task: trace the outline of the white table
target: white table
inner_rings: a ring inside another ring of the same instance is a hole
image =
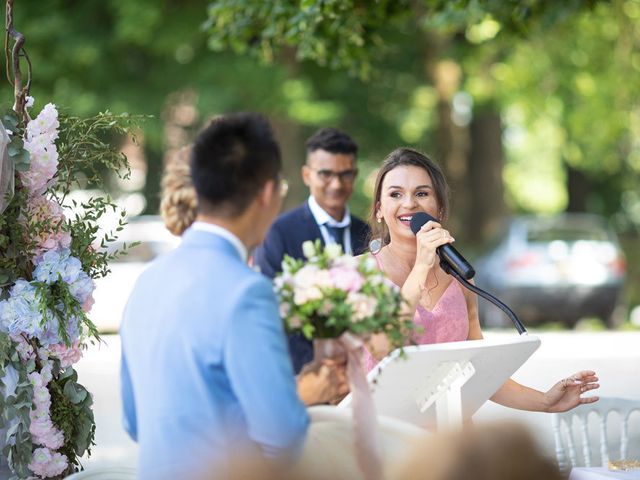
[[[569,480],[595,480],[616,479],[620,480],[629,479],[640,480],[640,469],[637,469],[625,471],[612,471],[605,467],[574,467],[570,473]]]

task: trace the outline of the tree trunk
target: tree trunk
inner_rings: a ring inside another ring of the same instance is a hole
[[[586,210],[587,199],[589,192],[589,183],[587,177],[581,171],[574,168],[569,165],[566,165],[567,171],[567,185],[568,201],[567,212],[585,212]]]
[[[163,153],[158,151],[150,146],[145,149],[145,155],[147,163],[146,176],[143,189],[143,193],[147,202],[143,213],[148,214],[158,214],[160,201],[160,188],[161,178],[164,170]]]
[[[306,154],[304,145],[305,141],[302,135],[300,125],[290,119],[273,117],[269,120],[273,128],[280,146],[283,164],[283,176],[289,183],[289,192],[283,203],[283,211],[288,210],[303,202],[307,198],[309,194],[308,188],[304,185],[301,175],[301,169],[305,162]]]
[[[450,214],[447,220],[447,228],[456,233],[456,238],[465,241],[468,233],[463,221],[469,206],[469,193],[465,184],[468,173],[467,168],[467,153],[469,141],[467,126],[454,123],[452,116],[452,104],[454,96],[460,87],[462,72],[460,66],[452,60],[440,60],[428,70],[438,95],[437,113],[438,119],[436,134],[436,148],[437,156],[436,160],[442,167],[451,189]],[[435,55],[436,50],[430,54]]]
[[[305,141],[300,124],[286,117],[273,117],[269,118],[280,147],[283,165],[283,175],[289,184],[289,192],[283,203],[282,211],[286,211],[303,202],[309,196],[309,191],[302,181],[301,169],[306,160]],[[286,68],[288,78],[297,78],[300,72],[300,64],[296,58],[295,48],[287,47],[280,52],[278,62]]]
[[[502,143],[502,127],[499,113],[494,105],[487,105],[476,109],[470,127],[471,146],[468,158],[469,164],[468,186],[470,201],[465,223],[468,241],[477,244],[484,242],[505,214],[505,208],[503,195],[504,189],[502,175],[504,159]]]

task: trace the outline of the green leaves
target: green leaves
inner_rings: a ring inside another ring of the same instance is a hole
[[[0,333],[0,392],[0,412],[1,418],[0,423],[4,425],[10,425],[2,442],[5,446],[2,453],[8,460],[9,466],[19,478],[27,478],[32,475],[27,466],[31,459],[32,451],[31,437],[29,432],[31,407],[33,399],[33,388],[27,377],[28,372],[34,368],[33,362],[22,362],[17,352],[15,343],[5,333]],[[9,368],[13,370],[17,378],[15,390],[11,395],[6,390],[7,386],[4,382]]]
[[[66,454],[74,466],[79,464],[77,457],[84,455],[94,443],[95,425],[93,414],[91,409],[93,402],[91,396],[84,386],[77,383],[77,373],[72,367],[68,367],[60,373],[58,378],[53,380],[49,387],[51,395],[51,417],[54,423],[64,432],[65,444],[61,451]]]
[[[5,128],[7,130],[14,134],[19,132],[20,119],[17,113],[12,110],[11,106],[3,105],[0,116],[0,120]]]
[[[112,172],[122,179],[129,178],[130,169],[126,158],[117,147],[117,141],[126,136],[132,136],[134,139],[142,121],[151,117],[140,115],[132,115],[125,113],[117,115],[107,111],[87,118],[60,115],[60,130],[58,143],[59,161],[57,177],[59,182],[58,189],[63,199],[73,188],[84,188],[88,187],[99,188],[104,187],[105,172]]]
[[[64,393],[71,403],[76,404],[81,403],[87,397],[88,393],[84,387],[79,384],[72,382],[67,382],[64,387]]]
[[[9,160],[13,162],[16,171],[27,171],[30,164],[30,156],[28,151],[24,149],[24,143],[21,136],[22,132],[20,120],[19,116],[10,107],[6,107],[0,114],[0,119],[4,128],[8,131],[12,133],[9,144],[7,146],[7,152]]]
[[[398,17],[408,17],[410,10],[410,2],[403,0],[379,0],[375,2],[366,2],[355,0],[325,0],[321,2],[316,0],[265,2],[222,0],[210,4],[208,11],[209,17],[204,27],[209,36],[209,45],[216,49],[229,48],[238,53],[248,51],[267,62],[273,61],[274,53],[295,45],[297,61],[310,60],[333,69],[345,69],[353,74],[364,78],[368,77],[371,67],[371,57],[380,46],[379,33],[389,22]]]

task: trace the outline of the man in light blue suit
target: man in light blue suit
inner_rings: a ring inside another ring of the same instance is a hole
[[[260,243],[280,208],[286,185],[280,178],[281,163],[279,148],[265,119],[255,114],[235,114],[217,118],[196,138],[191,163],[192,178],[198,197],[198,217],[177,249],[154,262],[140,277],[128,302],[121,328],[122,350],[121,378],[125,428],[139,444],[139,479],[187,478],[202,468],[224,468],[229,456],[258,451],[270,457],[288,457],[300,449],[304,441],[309,421],[304,404],[326,402],[347,387],[337,380],[339,372],[315,368],[294,378],[276,298],[270,281],[246,265],[247,251]]]

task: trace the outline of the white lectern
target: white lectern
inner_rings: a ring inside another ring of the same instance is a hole
[[[398,349],[394,351],[380,362],[368,375],[377,414],[400,419],[422,427],[456,427],[469,418],[509,379],[540,345],[540,339],[524,335],[507,341],[485,340],[468,341],[405,347],[403,357]],[[340,409],[351,405],[351,394],[339,404]]]

